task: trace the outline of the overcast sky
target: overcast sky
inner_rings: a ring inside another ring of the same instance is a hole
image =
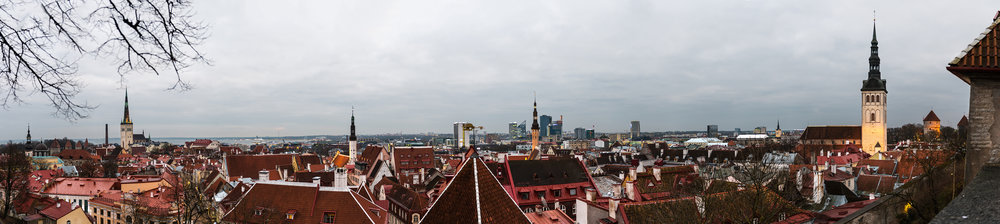
[[[210,24],[210,37],[200,48],[214,63],[190,67],[182,76],[195,87],[187,92],[165,91],[174,81],[170,75],[132,74],[122,83],[112,62],[95,59],[80,60],[80,79],[86,86],[76,100],[100,106],[75,124],[51,115],[54,110],[40,93],[25,98],[27,103],[0,110],[0,139],[23,139],[25,125],[30,122],[34,138],[103,138],[103,124],[110,124],[114,138],[122,116],[123,85],[129,86],[131,114],[136,130],[160,137],[253,136],[347,134],[351,106],[356,105],[359,134],[450,132],[452,122],[465,121],[484,126],[490,132],[506,132],[507,122],[530,120],[532,92],[537,92],[540,115],[564,116],[565,130],[595,126],[599,132],[625,131],[630,120],[641,120],[642,131],[703,130],[707,124],[719,124],[720,131],[765,126],[772,130],[778,119],[786,130],[815,125],[855,125],[860,123],[860,87],[866,77],[872,26],[872,10],[877,10],[877,26],[883,79],[887,79],[889,127],[919,122],[932,108],[947,126],[953,126],[968,110],[969,86],[945,70],[946,64],[985,30],[1000,7],[999,1],[728,1],[715,0],[693,1],[452,1],[195,1],[196,18]]]

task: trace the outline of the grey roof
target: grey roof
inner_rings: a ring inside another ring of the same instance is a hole
[[[1000,213],[995,212],[1000,210],[1000,203],[997,203],[996,195],[1000,195],[1000,188],[995,187],[1000,185],[1000,164],[987,164],[965,189],[939,213],[935,216],[931,223],[996,223],[996,220],[1000,220]]]

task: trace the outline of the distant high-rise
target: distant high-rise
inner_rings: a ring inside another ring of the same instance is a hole
[[[579,139],[586,139],[586,129],[582,128],[575,128],[574,131],[574,138]]]
[[[878,55],[878,42],[876,36],[875,27],[873,23],[873,35],[869,60],[869,66],[868,79],[864,80],[861,90],[862,98],[862,150],[873,155],[886,149],[888,145],[886,144],[887,136],[886,120],[887,116],[886,113],[887,99],[886,80],[881,78],[880,69],[880,59]]]
[[[734,136],[734,137],[739,135],[741,132],[741,128],[735,128],[733,136]]]
[[[133,124],[130,118],[127,89],[126,89],[125,93],[124,110],[124,116],[122,121],[120,125],[121,139],[121,146],[126,152],[130,152],[133,141]]]
[[[453,124],[454,132],[454,136],[455,142],[454,140],[455,145],[453,146],[457,149],[465,148],[468,144],[470,136],[466,135],[463,134],[464,130],[464,125],[468,123],[469,122],[456,122]]]
[[[595,134],[595,130],[593,129],[587,129],[586,132],[586,139],[594,139],[596,138]]]
[[[717,137],[719,136],[718,129],[718,125],[707,125],[707,137]]]
[[[517,122],[510,122],[508,125],[508,134],[513,138],[518,138],[519,136],[519,126]]]
[[[549,127],[552,122],[552,117],[548,115],[542,115],[537,119],[539,120],[540,132],[540,137],[545,137],[550,135],[551,134],[549,128]]]
[[[640,135],[641,130],[640,127],[640,122],[638,121],[631,121],[630,124],[630,137],[633,138],[638,138]]]

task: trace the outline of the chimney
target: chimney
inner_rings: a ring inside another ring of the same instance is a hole
[[[109,127],[107,123],[106,122],[105,129],[105,144],[106,146],[109,145]]]
[[[312,178],[313,183],[318,184],[316,185],[321,186],[321,177],[317,176],[316,176]]]
[[[635,185],[635,181],[633,180],[628,180],[630,181],[626,181],[626,190],[625,188],[627,198],[636,202],[637,198],[634,185]]]
[[[307,163],[306,170],[310,172],[312,172],[311,167],[311,163]]]
[[[347,187],[347,175],[346,169],[342,168],[337,168],[335,175],[334,186],[335,187]]]
[[[609,213],[609,217],[613,219],[617,219],[617,211],[619,202],[618,200],[620,199],[613,199],[609,200],[609,207],[608,209]]]
[[[269,179],[269,171],[265,170],[261,170],[260,172],[259,170],[259,181],[268,181]]]
[[[630,167],[629,170],[629,178],[633,180],[635,180],[637,177],[637,172],[636,167]]]
[[[535,214],[539,216],[543,215],[542,214],[543,209],[542,205],[535,205]]]
[[[597,193],[595,189],[591,187],[588,187],[586,190],[586,200],[589,201],[593,201],[597,198],[596,195]]]
[[[661,167],[659,166],[655,166],[652,168],[653,174],[653,175],[656,181],[661,181]]]
[[[420,168],[420,181],[422,184],[425,180],[425,177],[426,173],[424,168]]]
[[[835,176],[837,173],[837,166],[835,163],[832,168],[832,172]]]

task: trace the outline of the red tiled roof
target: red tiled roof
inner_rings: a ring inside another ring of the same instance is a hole
[[[925,117],[923,120],[924,121],[940,121],[940,120],[936,114],[935,114],[933,110],[931,110]]]
[[[433,147],[397,147],[393,149],[393,153],[395,164],[394,165],[397,171],[401,170],[425,168],[427,169],[434,168],[434,156]]]
[[[88,151],[80,149],[69,149],[61,151],[59,154],[55,155],[61,159],[68,160],[81,160],[85,159],[90,160],[99,160],[99,157],[96,155],[88,152]]]
[[[1000,60],[997,60],[997,53],[1000,48],[996,43],[1000,42],[1000,27],[1000,17],[995,16],[992,23],[987,27],[985,31],[978,36],[967,48],[962,51],[960,55],[951,61],[947,69],[962,80],[969,84],[971,77],[985,77],[996,76],[1000,71]]]
[[[857,165],[857,167],[865,168],[866,169],[870,166],[876,174],[892,175],[896,173],[896,161],[892,160],[881,160],[868,159],[860,161]]]
[[[40,211],[39,214],[43,215],[53,220],[57,220],[61,218],[74,210],[72,204],[69,202],[64,200],[60,200],[56,203]]]
[[[969,120],[968,120],[967,116],[963,115],[963,116],[959,122],[957,124],[958,128],[959,127],[967,126],[969,124]]]
[[[389,214],[383,209],[353,192],[348,190],[334,190],[330,188],[322,188],[310,183],[295,183],[261,182],[255,184],[235,206],[235,207],[224,215],[223,220],[228,222],[247,223],[261,223],[265,218],[290,223],[321,223],[324,213],[335,214],[335,223],[385,223]],[[293,220],[285,220],[285,213],[295,209],[296,214]],[[254,214],[257,209],[262,209],[263,216]]]
[[[259,176],[259,171],[267,169],[270,170],[274,170],[278,166],[283,165],[292,164],[297,155],[291,154],[274,154],[272,155],[229,155],[225,157],[227,170],[230,177],[239,177],[239,176],[251,178],[255,178]]]
[[[94,196],[101,192],[108,191],[116,184],[117,179],[113,178],[58,178],[49,188],[44,191],[44,194],[65,195]]]
[[[896,181],[896,177],[885,175],[867,175],[863,174],[858,176],[857,183],[857,190],[872,193],[879,193],[884,194],[891,193],[894,189]]]
[[[381,153],[383,153],[384,149],[383,147],[372,145],[368,145],[370,146],[366,146],[361,155],[358,161],[365,162],[369,164],[371,164],[376,160],[378,160]]]
[[[445,189],[431,207],[421,221],[423,223],[504,223],[508,224],[519,223],[530,223],[517,205],[500,184],[481,159],[476,156],[465,162]]]
[[[870,204],[876,201],[878,199],[870,199],[872,200],[859,201],[847,203],[840,206],[835,207],[829,210],[823,212],[817,216],[814,223],[819,224],[833,223],[848,216]]]
[[[539,213],[533,212],[524,214],[533,224],[570,224],[574,223],[573,219],[558,209],[551,210],[547,210]]]

